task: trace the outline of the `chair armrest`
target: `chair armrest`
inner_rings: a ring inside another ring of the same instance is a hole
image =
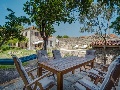
[[[38,67],[34,67],[36,68],[31,69],[28,71],[27,72],[28,74],[33,71],[37,69],[38,69]]]
[[[107,74],[101,70],[100,70],[96,68],[93,69],[99,72],[99,74],[104,75],[102,74]]]
[[[38,81],[51,74],[51,72],[47,72],[47,73],[37,78],[30,82],[30,84],[26,85],[26,88],[32,86],[32,85],[37,83]]]
[[[88,74],[89,75],[94,75],[92,76],[97,77],[104,78],[104,76],[102,75],[97,74],[93,72],[89,72],[85,70],[81,70],[84,72]],[[105,71],[104,74],[106,74]],[[96,69],[95,68],[95,70],[96,70]],[[98,70],[98,69],[97,68],[97,70]]]
[[[32,72],[33,72],[33,71],[38,69],[38,67],[32,69],[28,71],[27,72],[30,77],[31,75],[32,80],[33,79],[35,78]]]
[[[96,78],[100,78],[104,79],[105,77],[101,75],[90,72],[89,73],[89,74],[94,76],[95,77],[96,75]]]
[[[107,64],[106,65],[102,64],[100,65],[107,68],[108,67],[110,66]]]
[[[99,82],[103,83],[101,82],[103,81],[105,77],[104,77],[98,74],[90,73],[89,72],[88,77],[90,77],[93,82],[94,79],[94,84],[96,84],[97,86],[98,82]]]
[[[103,71],[107,71],[108,68],[110,66],[108,65],[101,64],[101,66]]]

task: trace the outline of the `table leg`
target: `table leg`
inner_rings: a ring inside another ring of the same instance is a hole
[[[92,63],[91,61],[91,68],[94,68],[94,59]]]
[[[73,75],[75,72],[75,70],[73,70],[72,73]]]
[[[42,67],[39,67],[37,71],[38,76],[42,76]]]
[[[63,90],[63,76],[61,72],[58,72],[57,75],[57,90]]]

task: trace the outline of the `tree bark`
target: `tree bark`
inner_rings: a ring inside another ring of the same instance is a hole
[[[104,52],[104,65],[105,65],[107,60],[106,55],[106,38],[104,38],[104,48],[103,46]]]
[[[0,42],[0,47],[3,45],[7,38],[5,38],[1,41],[3,42]]]
[[[46,38],[43,38],[44,42],[43,47],[44,45],[43,49],[46,50],[47,50],[48,41],[48,37],[44,37]]]
[[[43,46],[43,50],[47,50],[48,38],[45,33],[45,29],[46,23],[43,19],[42,21],[42,30],[40,30],[41,37],[43,38],[44,42]]]

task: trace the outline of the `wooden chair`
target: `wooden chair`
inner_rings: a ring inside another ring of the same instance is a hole
[[[101,70],[96,68],[92,68],[92,69],[87,71],[89,77],[90,77],[95,80],[98,78],[104,79],[107,73],[107,72]],[[119,60],[118,58],[114,60],[109,66],[107,70],[108,71],[113,68],[115,62],[116,63],[120,63],[120,58]]]
[[[87,58],[92,57],[96,57],[96,50],[86,50],[85,58],[86,57]],[[92,68],[91,67],[91,64],[90,63],[84,66],[85,70],[88,69]]]
[[[61,54],[59,50],[52,50],[53,55],[54,59],[62,58]]]
[[[50,78],[46,77],[52,73],[49,72],[40,77],[33,79],[35,80],[30,79],[29,74],[27,73],[22,65],[22,64],[21,60],[17,57],[18,56],[12,55],[12,57],[14,61],[16,68],[24,83],[25,84],[24,89],[31,90],[44,90],[49,89],[55,85],[55,82],[54,81],[49,79]]]
[[[37,52],[37,56],[38,62],[43,62],[49,60],[48,58],[47,51],[45,50],[38,50]]]
[[[96,54],[96,50],[86,50],[85,58],[86,57],[89,55],[95,56]]]
[[[100,86],[100,87],[96,85],[90,81],[84,78],[80,80],[79,80],[75,83],[74,88],[77,90],[87,90],[85,89],[90,90],[112,90],[110,89],[115,88],[115,84],[118,79],[120,75],[120,69],[119,71],[120,65],[120,63],[115,62],[113,67],[110,69],[108,71],[104,80]]]
[[[47,52],[47,50],[38,50],[37,53],[37,59],[39,63],[42,62],[48,61],[49,60]],[[55,77],[55,76],[56,75],[52,74],[48,76],[53,76],[54,80],[56,80]],[[43,69],[42,71],[43,73],[48,72],[47,70]],[[38,71],[38,73],[39,73],[39,72]]]

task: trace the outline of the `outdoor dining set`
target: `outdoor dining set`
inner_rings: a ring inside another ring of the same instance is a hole
[[[52,50],[53,58],[49,58],[46,50],[38,50],[36,54],[37,54],[37,67],[32,69],[28,71],[26,71],[22,64],[21,60],[15,55],[11,55],[13,59],[17,70],[24,83],[24,89],[31,90],[48,90],[55,86],[57,87],[56,90],[64,90],[63,79],[64,81],[64,75],[70,72],[72,73],[70,74],[74,74],[76,69],[79,69],[79,72],[85,72],[88,77],[92,79],[90,80],[89,80],[83,77],[75,82],[73,85],[74,90],[110,90],[113,88],[115,89],[117,84],[118,84],[120,73],[120,56],[117,56],[115,60],[113,60],[109,66],[101,65],[101,68],[95,68],[95,59],[96,57],[95,50],[86,50],[86,55],[83,57],[74,56],[62,57],[60,51],[58,50]],[[89,69],[86,69],[86,67],[89,67]],[[98,83],[100,83],[99,87],[98,84]],[[84,70],[82,68],[83,66]],[[37,73],[34,72],[36,71]],[[52,80],[51,78],[52,76]]]

